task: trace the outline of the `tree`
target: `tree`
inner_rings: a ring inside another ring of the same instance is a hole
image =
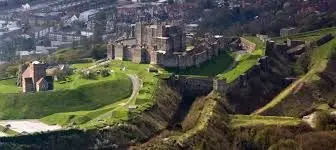
[[[97,14],[94,21],[94,27],[93,38],[93,42],[97,44],[97,43],[101,43],[103,42],[102,37],[102,35],[104,35],[106,28],[105,29],[106,25],[106,14],[103,12],[101,12]]]

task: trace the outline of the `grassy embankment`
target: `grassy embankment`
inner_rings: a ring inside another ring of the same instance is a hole
[[[128,98],[111,104],[100,108],[95,110],[59,113],[48,116],[42,119],[42,121],[51,124],[57,124],[65,126],[70,125],[77,125],[77,127],[84,128],[102,127],[103,126],[112,124],[121,121],[125,121],[131,118],[128,108],[130,106],[138,106],[134,111],[135,113],[139,113],[148,108],[152,106],[154,103],[153,95],[155,94],[155,90],[158,85],[158,78],[153,74],[146,71],[149,65],[145,64],[135,64],[130,62],[122,61],[112,61],[110,64],[110,69],[117,73],[121,72],[127,74],[135,74],[141,79],[142,85],[140,90],[138,94],[135,98],[131,99]],[[124,67],[127,68],[123,71],[120,69]],[[95,69],[99,69],[99,67]]]
[[[1,80],[0,81],[0,93],[20,93],[18,92],[22,91],[22,89],[17,87],[16,84],[16,77],[15,79]]]
[[[222,80],[226,79],[226,81],[230,83],[231,82],[238,78],[240,75],[247,71],[251,68],[257,63],[258,59],[264,56],[265,46],[265,45],[259,38],[250,36],[246,36],[248,37],[243,37],[250,41],[256,44],[256,50],[251,53],[244,54],[236,57],[236,64],[233,68],[233,69],[227,72],[216,75],[218,76],[216,77]]]
[[[229,82],[232,82],[242,74],[247,71],[256,64],[258,59],[263,56],[264,56],[264,53],[265,45],[259,38],[251,36],[247,36],[243,38],[245,38],[250,41],[256,44],[256,49],[255,51],[251,53],[239,54],[228,52],[222,54],[218,56],[206,63],[201,65],[200,67],[194,67],[188,68],[184,70],[169,69],[165,69],[169,72],[173,72],[178,74],[187,75],[204,76],[215,77],[215,76],[220,79],[225,79]]]
[[[230,125],[234,128],[251,126],[260,125],[275,125],[280,126],[278,125],[287,126],[295,126],[299,125],[302,121],[300,119],[291,117],[286,117],[268,116],[264,116],[246,115],[230,115],[231,120]]]
[[[89,110],[95,109],[107,105],[125,98],[129,96],[131,92],[131,82],[125,74],[120,73],[116,73],[108,77],[104,78],[101,77],[95,80],[87,80],[80,78],[78,74],[70,75],[70,82],[63,83],[63,84],[56,82],[54,91],[31,93],[0,93],[0,119],[37,119],[54,113],[70,111]],[[7,85],[14,89],[16,88],[15,84],[11,85]]]
[[[287,39],[287,38],[291,39],[300,40],[304,40],[309,42],[311,41],[315,41],[319,39],[327,34],[331,34],[335,35],[336,33],[336,27],[332,27],[330,28],[326,28],[318,30],[314,30],[314,31],[300,33],[286,37],[280,37],[272,38],[272,40],[277,41],[283,41]]]
[[[260,114],[266,111],[275,107],[283,101],[287,97],[293,93],[296,88],[297,87],[302,83],[310,83],[314,81],[319,80],[319,76],[317,74],[321,72],[326,68],[328,61],[332,55],[336,53],[336,39],[333,40],[313,50],[310,55],[310,65],[309,69],[310,71],[303,76],[301,77],[289,86],[279,94],[269,103],[255,112],[254,114]],[[304,35],[306,34],[301,34]]]

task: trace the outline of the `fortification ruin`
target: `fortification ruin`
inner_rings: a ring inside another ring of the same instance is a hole
[[[51,76],[47,76],[46,73],[46,65],[42,63],[35,61],[36,62],[32,62],[25,70],[22,74],[22,84],[23,92],[35,92],[44,91],[53,90],[53,79]]]

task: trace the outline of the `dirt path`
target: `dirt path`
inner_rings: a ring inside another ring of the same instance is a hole
[[[94,65],[88,68],[88,69],[92,70],[90,69],[94,69],[98,67],[102,66],[106,64],[109,64],[111,62],[108,60],[106,61],[104,61],[100,63]]]
[[[141,87],[140,79],[139,79],[137,75],[134,75],[128,74],[128,76],[131,80],[132,81],[132,85],[133,89],[132,94],[129,98],[129,101],[132,101],[137,98],[135,97],[137,96],[139,91]]]
[[[95,120],[104,120],[104,118],[107,118],[113,116],[113,113],[117,110],[123,107],[127,107],[131,105],[134,105],[136,100],[136,96],[137,96],[141,87],[141,82],[137,75],[132,74],[128,74],[128,77],[131,79],[132,83],[132,88],[133,88],[131,96],[123,103],[120,103],[119,106],[110,111],[103,114],[94,119]]]

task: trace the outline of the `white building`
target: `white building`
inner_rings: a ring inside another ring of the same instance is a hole
[[[90,17],[96,15],[99,11],[95,9],[90,9],[92,10],[85,11],[81,13],[80,13],[79,17],[79,21],[88,22]]]

